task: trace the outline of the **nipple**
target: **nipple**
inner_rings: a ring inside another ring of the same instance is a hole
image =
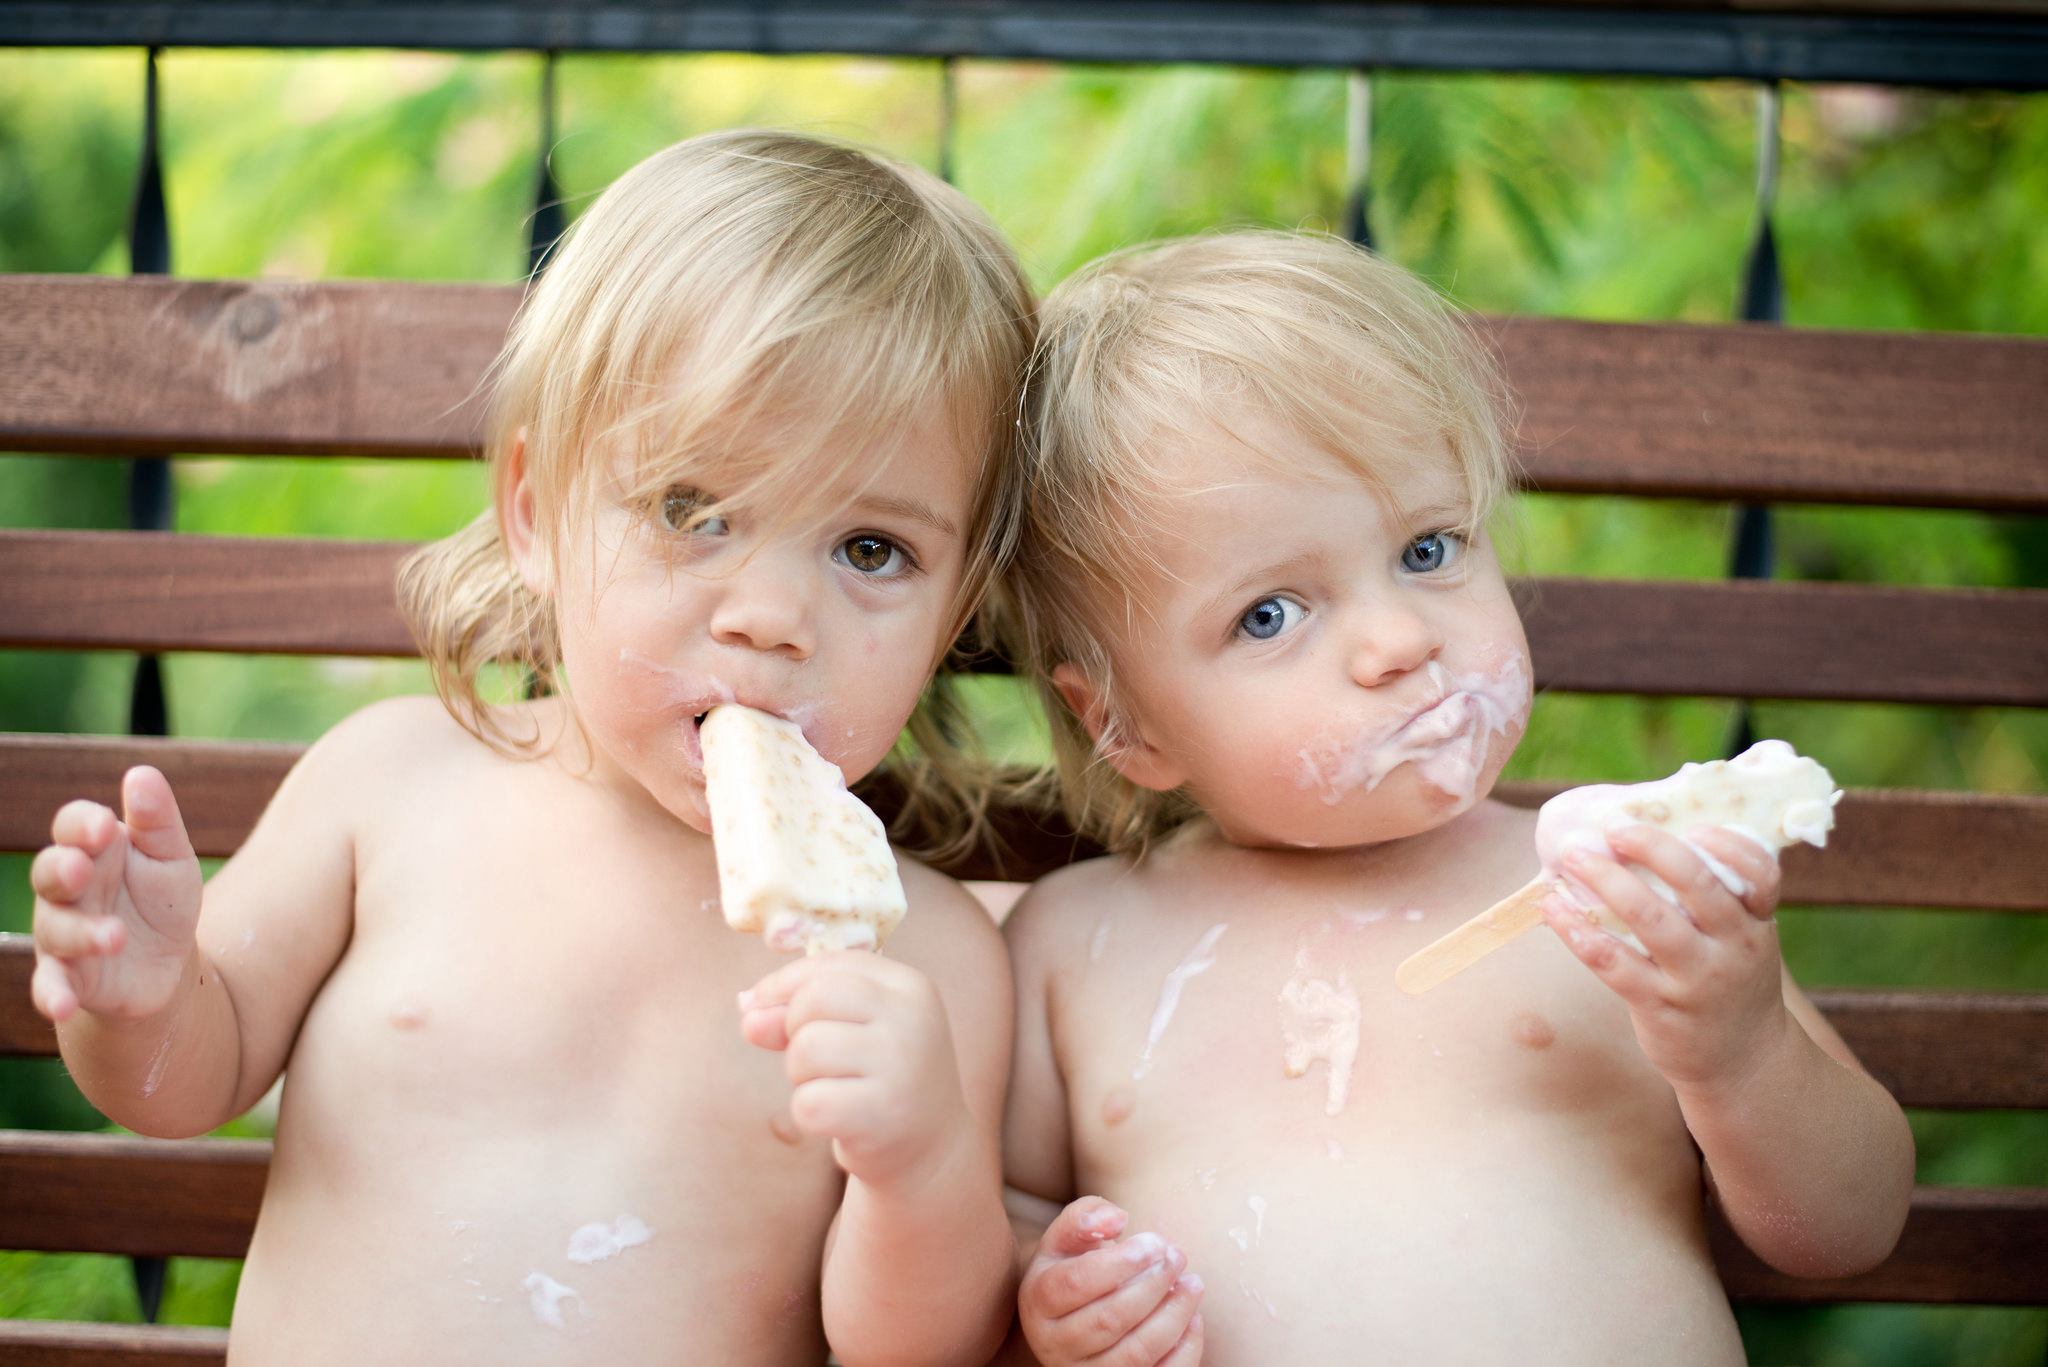
[[[1514,1017],[1509,1026],[1510,1035],[1517,1044],[1533,1051],[1545,1050],[1553,1044],[1556,1037],[1555,1030],[1547,1020],[1535,1012],[1523,1012]]]
[[[1127,1120],[1134,1111],[1135,1097],[1130,1086],[1119,1086],[1110,1090],[1105,1097],[1101,1109],[1102,1122],[1107,1127],[1115,1127]]]

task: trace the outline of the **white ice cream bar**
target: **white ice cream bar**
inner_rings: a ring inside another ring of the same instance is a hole
[[[1607,834],[1628,825],[1650,825],[1683,839],[1696,827],[1723,827],[1753,840],[1775,855],[1794,842],[1824,847],[1841,794],[1823,765],[1799,755],[1783,740],[1763,740],[1733,759],[1687,764],[1666,779],[1632,785],[1590,785],[1561,792],[1540,809],[1534,844],[1543,869],[1531,883],[1402,963],[1396,981],[1406,992],[1424,992],[1541,922],[1540,903],[1554,889],[1574,894],[1558,872],[1565,851],[1577,847],[1612,854]],[[1730,891],[1744,895],[1749,888],[1735,872],[1695,843],[1693,849]],[[1598,925],[1641,950],[1641,944],[1625,924],[1601,906],[1587,910]],[[1656,890],[1670,896],[1671,890],[1645,869],[1636,872]]]
[[[761,933],[771,947],[784,952],[878,947],[906,913],[905,896],[882,822],[847,790],[841,771],[814,751],[794,722],[730,703],[712,709],[701,724],[700,739],[724,916],[734,929]]]

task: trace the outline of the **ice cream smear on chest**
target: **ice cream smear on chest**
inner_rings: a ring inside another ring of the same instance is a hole
[[[771,947],[784,952],[878,948],[903,917],[907,902],[881,819],[847,789],[841,770],[815,752],[796,723],[734,703],[711,708],[699,728],[703,767],[725,919],[737,930],[760,933]]]
[[[1408,959],[1397,969],[1396,982],[1411,994],[1426,991],[1541,922],[1540,903],[1550,893],[1567,886],[1557,872],[1567,851],[1579,847],[1611,855],[1610,833],[1629,826],[1648,825],[1684,840],[1695,827],[1722,827],[1750,839],[1776,856],[1791,843],[1825,846],[1841,794],[1825,768],[1781,740],[1763,740],[1733,759],[1687,764],[1666,779],[1632,785],[1591,785],[1565,791],[1544,804],[1539,814],[1534,843],[1543,870],[1527,886]],[[1698,846],[1693,846],[1721,882],[1740,897],[1749,891],[1740,876]],[[1601,927],[1642,948],[1624,924],[1602,907],[1587,913]],[[1636,872],[1667,897],[1671,891],[1646,870]]]

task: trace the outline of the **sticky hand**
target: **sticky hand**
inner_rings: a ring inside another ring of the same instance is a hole
[[[36,962],[31,987],[35,1008],[59,1024],[79,1011],[128,1018],[146,1018],[168,1005],[194,952],[202,873],[168,782],[158,770],[144,766],[129,770],[122,783],[123,815],[97,803],[76,800],[59,810],[52,824],[52,844],[36,855],[29,874],[35,897],[33,928]]]
[[[791,1087],[790,1116],[799,1130],[833,1140],[835,1158],[847,1172],[871,1184],[897,1183],[913,1173],[930,1171],[978,1140],[964,1098],[944,1004],[927,977],[906,965],[866,951],[836,951],[793,960],[739,995],[743,1035],[754,1045],[783,1053]]]
[[[1186,1254],[1150,1231],[1119,1239],[1129,1220],[1125,1211],[1092,1195],[1069,1204],[1047,1229],[1019,1288],[1019,1322],[1028,1346],[1045,1367],[1085,1362],[1110,1367],[1193,1367],[1201,1358],[1204,1334],[1198,1307],[1205,1288],[1199,1275],[1186,1271]]]
[[[1738,1080],[1791,1020],[1784,1003],[1775,912],[1781,881],[1773,856],[1753,841],[1727,830],[1702,827],[1687,833],[1690,840],[1735,874],[1746,891],[1731,892],[1697,851],[1675,837],[1644,824],[1611,831],[1607,838],[1614,857],[1588,850],[1567,851],[1562,870],[1579,896],[1600,902],[1636,934],[1647,954],[1596,927],[1565,895],[1553,894],[1543,902],[1543,916],[1573,953],[1625,1001],[1643,1052],[1674,1086],[1712,1088]],[[1640,875],[1646,869],[1671,889],[1675,900],[1665,897]]]

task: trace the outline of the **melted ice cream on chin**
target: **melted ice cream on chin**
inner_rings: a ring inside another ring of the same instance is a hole
[[[1439,697],[1420,712],[1367,731],[1327,731],[1298,752],[1297,780],[1302,788],[1317,791],[1325,804],[1335,805],[1355,790],[1373,791],[1393,770],[1410,763],[1422,781],[1468,805],[1474,800],[1494,734],[1516,734],[1526,718],[1531,695],[1529,673],[1519,653],[1503,662],[1496,673],[1480,671],[1455,675],[1434,660],[1426,668]]]

